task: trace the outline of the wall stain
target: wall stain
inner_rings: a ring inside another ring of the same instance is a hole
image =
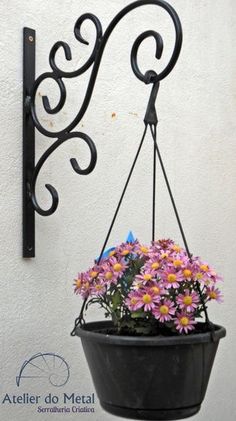
[[[41,120],[49,125],[50,128],[51,126],[51,129],[54,125],[54,124],[50,119],[42,118]]]

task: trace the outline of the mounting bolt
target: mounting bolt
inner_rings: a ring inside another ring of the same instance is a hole
[[[32,42],[34,41],[34,37],[30,35],[28,38],[29,41]]]

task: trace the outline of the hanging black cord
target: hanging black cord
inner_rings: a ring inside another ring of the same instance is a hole
[[[164,165],[160,152],[157,142],[156,135],[156,125],[149,124],[154,144],[154,147],[159,160],[164,177],[169,194],[174,211],[181,234],[185,247],[188,256],[191,262],[192,256],[192,255],[189,250],[189,249],[184,232],[180,219],[176,206],[175,202],[170,186],[169,182]],[[196,284],[197,288],[200,298],[204,313],[205,317],[205,321],[211,332],[212,339],[214,342],[215,338],[215,330],[214,325],[209,319],[209,318],[206,305],[204,300],[202,291],[201,290],[200,284],[197,280]]]
[[[85,298],[83,302],[79,316],[76,318],[74,323],[74,327],[71,333],[71,336],[75,336],[76,334],[76,329],[78,325],[81,325],[85,323],[85,321],[83,315],[86,303],[87,303],[87,298]]]
[[[115,222],[121,205],[125,194],[132,175],[134,169],[139,155],[146,135],[147,129],[147,124],[145,124],[145,126],[143,134],[137,151],[133,162],[128,176],[124,187],[120,198],[115,212],[110,226],[104,243],[98,260],[96,264],[99,264],[101,260],[109,239],[110,237],[111,232]],[[76,332],[76,329],[78,325],[82,325],[84,323],[84,319],[83,315],[85,307],[87,301],[86,297],[83,302],[79,317],[75,320],[75,323],[73,331],[71,332],[71,336],[75,336]]]
[[[156,128],[158,121],[155,105],[156,98],[158,93],[160,84],[159,81],[157,81],[153,83],[145,115],[144,120],[145,125],[152,126],[154,127],[154,135],[156,139]],[[153,178],[152,201],[152,241],[156,240],[155,239],[155,227],[156,193],[156,157],[155,144],[154,142],[153,149]]]
[[[144,141],[146,135],[147,129],[147,125],[145,125],[145,128],[136,154],[132,165],[128,176],[123,190],[119,201],[114,215],[109,229],[104,243],[98,260],[98,265],[100,262],[103,254],[107,245],[110,235],[116,219],[122,202],[128,186],[130,180],[134,169]]]
[[[152,207],[152,241],[155,241],[155,232],[156,206],[156,154],[155,143],[154,141],[153,150],[153,188]],[[156,124],[154,127],[154,134],[156,140]]]
[[[179,216],[175,202],[171,189],[164,165],[156,139],[156,131],[155,126],[151,125],[150,124],[150,128],[154,143],[154,146],[160,163],[163,174],[166,184],[171,201],[174,211],[177,221],[186,250],[189,258],[191,258],[191,255],[189,249],[184,232]]]

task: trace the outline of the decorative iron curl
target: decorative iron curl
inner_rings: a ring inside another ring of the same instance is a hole
[[[151,30],[145,32],[138,36],[133,45],[131,52],[131,66],[136,77],[146,84],[154,84],[165,78],[171,71],[176,63],[181,49],[182,41],[182,27],[178,16],[174,9],[165,0],[137,0],[120,11],[111,22],[103,35],[100,21],[95,15],[88,13],[82,15],[77,21],[75,25],[74,32],[75,38],[82,43],[88,45],[88,43],[81,34],[82,25],[86,20],[90,20],[94,24],[96,31],[96,37],[93,50],[90,56],[84,65],[75,71],[70,72],[66,72],[59,68],[56,63],[56,53],[61,47],[64,51],[66,60],[70,61],[72,58],[71,50],[68,44],[62,41],[55,43],[50,52],[49,61],[52,71],[44,73],[36,79],[32,89],[30,101],[30,110],[32,118],[36,128],[47,137],[58,138],[56,142],[43,154],[35,168],[30,187],[30,192],[33,205],[36,211],[42,215],[49,215],[56,211],[58,204],[58,194],[54,187],[48,184],[46,186],[52,197],[52,206],[47,210],[42,210],[37,201],[35,193],[35,185],[40,169],[48,157],[64,141],[76,136],[71,131],[76,127],[83,117],[89,105],[92,95],[101,61],[106,44],[113,30],[122,18],[131,11],[141,6],[154,5],[161,7],[168,13],[172,20],[175,28],[175,40],[173,52],[167,65],[159,74],[153,70],[147,70],[144,74],[140,71],[137,59],[139,47],[144,40],[149,37],[153,37],[156,43],[156,58],[161,59],[163,48],[163,41],[161,36],[158,32]],[[42,126],[37,116],[35,105],[35,99],[38,87],[46,79],[51,78],[57,83],[60,93],[60,98],[57,105],[52,109],[47,95],[42,97],[43,105],[46,112],[50,114],[57,114],[63,107],[66,100],[66,88],[61,78],[72,78],[80,75],[87,71],[92,65],[92,70],[83,102],[76,116],[73,120],[67,127],[60,131],[55,132],[48,130]],[[72,167],[77,173],[82,174],[89,173],[94,169],[97,157],[95,145],[89,137],[82,133],[77,133],[77,137],[79,137],[86,141],[90,149],[91,155],[91,161],[86,173],[82,172],[75,159],[71,160]]]
[[[163,40],[160,34],[155,31],[151,30],[144,32],[138,36],[133,45],[131,52],[131,66],[133,71],[137,78],[144,82],[145,84],[154,83],[159,80],[158,76],[156,72],[152,70],[149,70],[143,75],[140,70],[137,61],[138,50],[142,42],[146,39],[150,37],[153,37],[156,42],[156,51],[155,58],[160,59],[162,55],[163,49]]]
[[[84,169],[82,169],[75,158],[70,158],[71,165],[75,172],[81,175],[86,175],[92,172],[96,164],[97,158],[97,153],[95,145],[91,138],[87,135],[81,132],[64,133],[58,140],[51,145],[41,157],[38,162],[35,168],[32,179],[30,189],[31,198],[33,205],[35,209],[40,215],[44,216],[48,216],[55,212],[58,206],[59,200],[58,194],[56,189],[50,184],[46,184],[45,186],[50,193],[52,198],[52,203],[49,209],[45,210],[40,207],[37,200],[35,190],[36,183],[38,175],[43,165],[47,159],[61,144],[70,139],[74,138],[81,139],[86,142],[89,148],[91,156],[89,165]]]
[[[60,41],[55,44],[52,48],[49,57],[49,62],[51,67],[54,72],[58,74],[59,77],[71,78],[76,77],[86,72],[93,63],[95,59],[97,49],[98,49],[100,41],[102,37],[102,27],[100,22],[98,18],[94,15],[89,13],[84,13],[86,14],[81,15],[76,22],[74,29],[74,33],[75,37],[79,42],[89,46],[89,42],[84,39],[81,34],[81,29],[82,25],[86,20],[90,20],[94,23],[96,30],[96,37],[94,47],[92,52],[90,56],[84,65],[80,68],[74,71],[70,72],[66,72],[58,68],[55,62],[55,57],[56,53],[61,46],[64,50],[65,56],[67,60],[71,60],[72,56],[70,48],[68,44],[64,42]]]
[[[51,131],[42,126],[37,116],[35,103],[36,95],[39,86],[45,79],[53,79],[57,83],[60,90],[60,98],[56,107],[52,108],[49,100],[47,96],[42,97],[43,104],[45,111],[49,114],[55,114],[61,111],[66,101],[66,90],[62,78],[73,78],[82,74],[88,70],[95,61],[96,54],[102,35],[102,27],[100,21],[94,14],[86,13],[79,18],[76,23],[74,29],[75,38],[80,42],[84,44],[89,45],[88,41],[83,38],[81,34],[81,28],[84,21],[89,20],[94,23],[96,30],[96,37],[93,50],[90,56],[84,65],[75,71],[70,72],[66,72],[59,68],[56,63],[56,53],[61,47],[64,51],[65,57],[67,61],[72,61],[72,55],[70,47],[66,42],[59,41],[54,44],[49,55],[49,62],[53,72],[48,72],[44,73],[37,78],[33,86],[31,94],[30,111],[36,128],[43,134],[48,137],[54,137],[52,138],[60,137],[63,133],[71,131],[75,126],[68,131],[67,128],[57,132]]]

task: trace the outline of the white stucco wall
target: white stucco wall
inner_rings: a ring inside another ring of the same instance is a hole
[[[51,47],[59,38],[71,44],[74,60],[72,64],[64,63],[67,69],[76,68],[84,62],[90,49],[77,43],[73,37],[73,27],[77,17],[88,11],[98,16],[105,28],[116,13],[128,4],[129,0],[79,0],[49,1],[2,0],[0,4],[0,81],[1,93],[0,106],[1,140],[0,154],[1,170],[0,182],[1,186],[0,214],[1,220],[0,264],[1,300],[0,396],[26,393],[44,395],[51,393],[61,396],[63,392],[89,395],[94,390],[79,339],[69,337],[74,319],[78,314],[81,302],[79,298],[73,295],[72,282],[77,271],[85,269],[99,253],[102,244],[143,128],[142,121],[149,96],[149,88],[136,79],[130,68],[129,55],[133,41],[143,30],[156,29],[163,35],[166,48],[162,61],[167,60],[170,52],[173,30],[165,13],[152,6],[143,7],[124,19],[112,36],[105,52],[93,98],[87,113],[78,127],[94,139],[98,152],[98,162],[95,170],[90,176],[82,177],[71,171],[69,157],[76,156],[83,165],[88,157],[86,148],[73,140],[62,146],[46,164],[38,182],[38,193],[43,206],[49,205],[49,198],[44,189],[45,182],[52,183],[58,190],[61,199],[58,211],[49,218],[36,217],[36,259],[23,260],[21,256],[22,234],[21,214],[22,132],[22,27],[27,26],[37,29],[37,75],[49,69],[48,56]],[[170,76],[162,82],[157,102],[159,120],[158,139],[191,250],[213,264],[225,279],[224,285],[225,303],[220,307],[216,304],[211,306],[211,319],[227,327],[228,337],[221,342],[202,411],[195,417],[195,421],[234,421],[236,416],[235,399],[235,294],[236,212],[235,205],[236,157],[235,82],[236,64],[235,47],[236,25],[235,21],[236,7],[234,0],[170,0],[182,19],[184,35],[183,49],[178,64]],[[110,245],[123,241],[130,228],[142,241],[149,241],[151,233],[151,160],[152,142],[147,140],[111,238]],[[24,379],[20,388],[16,386],[15,379],[24,360],[39,352],[54,352],[63,356],[70,364],[71,378],[63,388],[53,388],[46,380]],[[55,419],[103,421],[117,419],[103,412],[96,402],[94,414],[37,414],[35,405],[0,405],[0,421],[26,421]],[[88,78],[87,74],[76,80],[68,80],[68,101],[59,116],[53,117],[40,112],[46,127],[62,127],[73,118],[80,105]],[[162,177],[158,170],[157,203],[157,237],[169,237],[181,241]],[[147,40],[140,51],[141,69],[160,68],[154,57],[153,40]],[[38,157],[52,141],[37,133],[36,148]],[[50,93],[51,102],[56,104],[58,92],[53,86],[44,84],[40,89],[40,95]],[[84,25],[85,36],[92,41],[94,32],[92,26]],[[87,319],[100,319],[103,314],[91,309]]]

